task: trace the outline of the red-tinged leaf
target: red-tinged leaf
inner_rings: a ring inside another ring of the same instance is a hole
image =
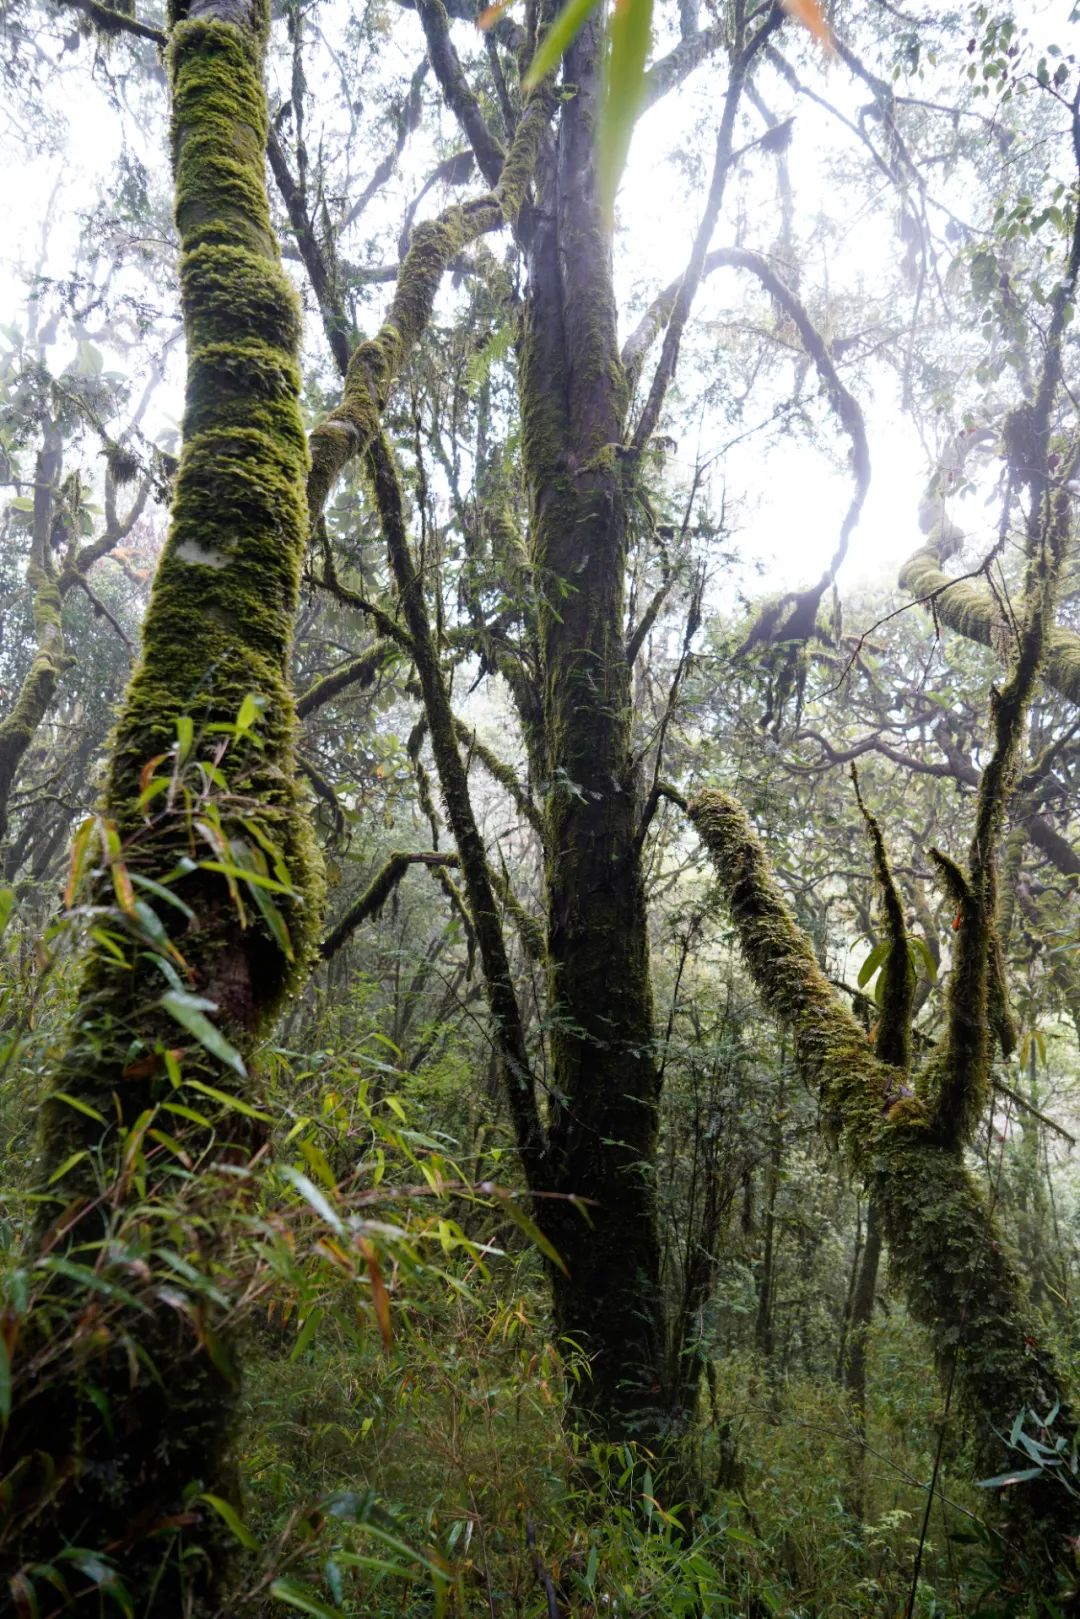
[[[366,1262],[371,1288],[373,1306],[385,1349],[389,1350],[392,1343],[392,1334],[390,1298],[384,1282],[377,1254],[372,1244],[366,1238],[359,1238],[359,1246]]]
[[[140,772],[139,781],[140,794],[145,793],[157,767],[169,755],[162,753],[147,761]]]
[[[511,0],[496,0],[495,4],[488,5],[476,19],[476,26],[482,31],[486,31],[495,25],[508,8]]]
[[[159,1052],[153,1052],[129,1064],[121,1071],[121,1078],[125,1080],[135,1080],[148,1078],[155,1073],[161,1064],[163,1058]]]
[[[958,910],[954,917],[952,925],[953,931],[957,931],[960,929],[962,922],[962,911]]]
[[[828,53],[833,54],[835,49],[830,30],[817,0],[782,0],[783,7],[789,16],[806,27]]]
[[[69,908],[73,905],[81,885],[88,847],[98,819],[91,815],[83,821],[73,839],[68,878],[64,891],[63,900],[65,907]]]

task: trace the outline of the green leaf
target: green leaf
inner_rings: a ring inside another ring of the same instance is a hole
[[[864,988],[885,960],[890,947],[888,940],[883,940],[874,946],[862,965],[857,978],[857,985],[860,989]]]
[[[316,1213],[339,1235],[344,1232],[343,1222],[326,1197],[307,1176],[293,1166],[283,1165],[280,1169],[281,1176],[289,1181]]]
[[[995,1488],[1004,1487],[1042,1477],[1044,1470],[1038,1466],[1001,1474],[985,1479],[977,1481],[978,1488]]]
[[[193,1079],[186,1081],[186,1087],[208,1096],[226,1108],[258,1121],[268,1123],[272,1122],[271,1116],[258,1110],[240,1098],[221,1091],[201,1081]]]
[[[260,882],[251,882],[251,895],[278,947],[289,962],[294,961],[295,955],[286,923],[280,911],[263,888]]]
[[[249,1551],[257,1551],[260,1545],[251,1530],[245,1525],[229,1502],[214,1494],[204,1493],[198,1499],[207,1502],[220,1517],[238,1541]]]
[[[304,1613],[316,1616],[316,1619],[343,1619],[341,1611],[324,1603],[307,1584],[291,1578],[278,1578],[271,1585],[270,1592],[272,1596]]]
[[[60,1256],[47,1256],[36,1262],[36,1269],[60,1275],[73,1282],[77,1282],[88,1290],[125,1304],[143,1313],[147,1313],[147,1306],[127,1290],[99,1275],[88,1267]]]
[[[194,738],[194,722],[190,715],[179,715],[176,721],[177,743],[177,757],[178,763],[182,764],[190,753]]]
[[[200,1002],[208,1009],[217,1010],[213,1003],[206,1002],[200,997],[190,996],[181,991],[170,991],[162,996],[159,1004],[209,1052],[235,1071],[241,1077],[246,1077],[247,1070],[242,1057],[195,1003]]]
[[[289,1356],[289,1361],[294,1362],[299,1359],[311,1342],[323,1318],[324,1312],[319,1306],[309,1312],[298,1335],[296,1342]]]
[[[529,1217],[518,1207],[509,1193],[499,1191],[497,1194],[507,1214],[537,1248],[568,1277],[569,1273],[563,1259],[550,1241]]]
[[[248,693],[244,698],[237,716],[236,728],[239,733],[250,731],[260,718],[267,705],[267,698],[259,693]]]
[[[4,885],[0,890],[0,938],[2,938],[14,910],[15,896],[13,888]]]
[[[129,873],[134,884],[145,889],[156,897],[180,910],[189,921],[194,918],[194,911],[178,895],[169,888],[158,882],[133,872]]]
[[[609,27],[609,47],[605,62],[604,86],[597,133],[597,160],[600,203],[606,217],[611,218],[619,182],[627,157],[635,123],[640,110],[645,88],[645,68],[652,37],[652,0],[615,0]]]
[[[48,1100],[62,1102],[103,1125],[106,1121],[104,1115],[91,1105],[75,1097],[64,1091],[56,1090],[51,1093]]]
[[[49,1177],[46,1184],[50,1186],[64,1177],[75,1164],[88,1155],[87,1149],[82,1149],[71,1154],[63,1162]]]
[[[912,936],[909,940],[909,946],[914,964],[917,972],[921,968],[927,980],[932,983],[936,982],[937,974],[937,965],[926,941],[918,936]]]
[[[523,90],[527,92],[557,68],[565,52],[597,5],[600,0],[568,0],[568,3],[555,19],[533,58],[522,85]]]

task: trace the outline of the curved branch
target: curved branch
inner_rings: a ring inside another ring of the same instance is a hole
[[[311,524],[318,526],[330,488],[351,459],[366,453],[379,430],[382,412],[403,363],[426,328],[444,272],[460,251],[485,233],[517,221],[554,103],[551,87],[546,82],[532,93],[521,118],[495,190],[464,204],[453,204],[435,220],[422,222],[414,231],[400,269],[389,313],[379,333],[356,347],[349,362],[341,403],[310,433],[311,470],[308,481],[308,501]]]
[[[411,865],[421,864],[431,868],[455,867],[460,864],[456,853],[394,851],[368,886],[319,945],[320,955],[327,960],[345,944],[354,931],[365,921],[378,915]]]
[[[902,1281],[911,1314],[928,1329],[939,1370],[955,1369],[956,1387],[972,1420],[981,1462],[989,1470],[1002,1471],[1012,1458],[999,1432],[1021,1408],[1043,1409],[1063,1383],[1051,1353],[1035,1345],[1029,1300],[977,1184],[958,1153],[934,1141],[923,1105],[911,1096],[894,1101],[897,1072],[871,1054],[863,1031],[833,993],[775,881],[764,850],[742,807],[723,793],[708,790],[690,804],[689,814],[714,864],[750,974],[765,1006],[793,1033],[800,1062],[818,1076],[827,1121],[857,1170],[864,1176],[882,1213],[894,1274]],[[1072,1501],[1051,1479],[1032,1481],[1029,1492],[1004,1492],[1003,1509],[1014,1516],[1010,1531],[1026,1541],[1041,1566],[1047,1590],[1056,1589],[1053,1570],[1062,1563],[1065,1534],[1072,1534]],[[964,1352],[955,1354],[960,1333]]]

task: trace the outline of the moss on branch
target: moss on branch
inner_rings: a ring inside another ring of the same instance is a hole
[[[749,971],[765,1006],[794,1034],[799,1061],[817,1077],[827,1119],[846,1156],[866,1182],[881,1213],[894,1274],[901,1280],[912,1315],[928,1329],[940,1371],[956,1366],[956,1388],[976,1436],[980,1464],[988,1472],[1002,1471],[1013,1460],[1001,1435],[1023,1407],[1044,1411],[1065,1389],[1052,1353],[1039,1342],[1039,1329],[1029,1299],[981,1189],[954,1146],[933,1133],[925,1106],[912,1096],[890,1103],[896,1072],[872,1054],[862,1030],[833,994],[771,871],[764,850],[742,807],[720,791],[703,791],[687,810],[714,864]],[[1066,1537],[1074,1531],[1072,1501],[1051,1478],[1002,1494],[1011,1534],[1034,1560],[1048,1594],[1057,1589],[1055,1570],[1066,1566],[1071,1554]]]

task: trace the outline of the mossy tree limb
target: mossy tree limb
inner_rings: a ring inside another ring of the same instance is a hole
[[[30,553],[27,568],[27,583],[31,598],[36,647],[29,669],[22,681],[10,712],[0,722],[0,842],[5,837],[9,799],[19,768],[52,701],[56,685],[66,665],[62,619],[62,593],[50,555],[50,539],[63,459],[63,440],[57,424],[49,422],[36,460]]]
[[[308,481],[308,501],[312,524],[318,524],[329,490],[351,459],[364,456],[380,428],[381,414],[404,361],[426,328],[443,274],[460,251],[482,235],[518,220],[554,104],[550,88],[542,85],[533,92],[520,119],[495,190],[465,203],[450,206],[435,220],[423,222],[415,228],[399,272],[390,311],[378,334],[356,346],[349,361],[341,402],[310,435],[311,469]]]
[[[243,1161],[253,1142],[250,1102],[259,1096],[250,1061],[290,988],[307,969],[320,899],[320,874],[294,760],[295,715],[289,680],[291,637],[308,531],[305,491],[307,448],[299,406],[300,309],[279,262],[265,188],[266,101],[261,80],[270,9],[259,0],[205,0],[171,18],[172,151],[183,315],[188,351],[184,438],[171,524],[143,628],[142,649],[117,722],[103,809],[128,874],[172,882],[194,831],[182,806],[141,805],[145,766],[175,746],[181,717],[192,719],[194,753],[214,751],[217,737],[202,741],[207,724],[232,727],[220,767],[229,783],[218,809],[226,838],[242,833],[238,814],[280,850],[292,893],[280,905],[289,940],[252,908],[243,927],[227,879],[200,863],[174,886],[191,920],[168,924],[197,990],[238,1059],[228,1064],[195,1039],[184,1047],[181,1080],[198,1077],[242,1102],[247,1114],[199,1094],[219,1147]],[[154,1295],[154,1305],[132,1313],[88,1356],[85,1349],[49,1381],[26,1381],[19,1347],[7,1455],[41,1449],[55,1457],[59,1481],[46,1512],[34,1501],[13,1503],[18,1558],[51,1558],[62,1544],[76,1542],[115,1557],[148,1619],[215,1607],[232,1538],[189,1505],[191,1488],[230,1493],[227,1451],[235,1391],[226,1349],[211,1355],[212,1311],[197,1335],[191,1319]],[[90,1194],[82,1213],[77,1200],[47,1243],[92,1257],[127,1214],[130,1138],[175,1094],[155,1051],[177,1045],[178,1026],[160,1000],[166,984],[141,933],[121,928],[122,959],[88,946],[73,1023],[44,1113],[42,1181],[75,1153],[88,1154],[63,1177],[63,1201]],[[215,1242],[213,1220],[194,1221],[191,1256],[206,1260]],[[238,711],[250,696],[262,714],[259,724],[236,729]],[[196,1555],[180,1559],[180,1537],[199,1542]],[[113,1262],[105,1247],[98,1266],[106,1277]],[[107,875],[96,897],[107,904],[111,886]],[[159,1182],[150,1174],[144,1197],[153,1200]],[[72,1285],[71,1309],[84,1298]]]
[[[899,577],[900,586],[922,604],[930,607],[941,624],[968,639],[994,650],[1000,645],[1002,622],[1001,606],[988,589],[969,580],[953,579],[942,567],[938,543],[922,547],[904,564]],[[1042,676],[1045,684],[1075,704],[1080,705],[1080,634],[1055,624],[1047,630]]]
[[[546,1189],[547,1144],[538,1109],[524,1026],[511,972],[483,840],[475,820],[465,765],[460,753],[457,730],[424,595],[422,579],[409,545],[400,483],[388,444],[380,431],[370,446],[369,461],[376,503],[409,634],[423,697],[426,722],[448,821],[455,840],[468,907],[480,955],[496,1044],[501,1058],[506,1094],[527,1181],[533,1190]]]
[[[366,889],[349,908],[320,945],[320,954],[327,960],[339,950],[363,922],[378,915],[389,899],[410,867],[419,864],[429,868],[456,867],[461,863],[456,853],[433,851],[411,852],[394,851],[382,866]]]
[[[1037,1319],[981,1188],[957,1151],[933,1136],[926,1108],[913,1097],[894,1102],[895,1070],[872,1055],[862,1030],[831,990],[771,871],[760,841],[741,806],[720,791],[705,791],[690,803],[688,812],[715,867],[747,966],[764,1004],[794,1036],[799,1063],[818,1080],[827,1124],[849,1162],[866,1181],[880,1214],[894,1274],[901,1280],[911,1313],[928,1329],[939,1369],[946,1372],[956,1354],[956,1391],[973,1426],[981,1465],[988,1474],[1004,1471],[1013,1460],[1002,1437],[1022,1407],[1044,1411],[1065,1388],[1051,1351],[1040,1344]],[[1021,1541],[1043,1568],[1048,1593],[1055,1589],[1052,1570],[1063,1564],[1074,1525],[1071,1499],[1051,1478],[1003,1494],[1010,1535]]]
[[[864,820],[872,847],[875,873],[882,897],[882,910],[889,950],[881,969],[883,976],[880,1016],[874,1041],[876,1055],[883,1061],[907,1073],[911,1064],[912,1020],[915,997],[916,977],[911,957],[903,903],[897,888],[880,823],[867,807],[861,795],[856,768],[852,763],[851,773],[859,808]]]

